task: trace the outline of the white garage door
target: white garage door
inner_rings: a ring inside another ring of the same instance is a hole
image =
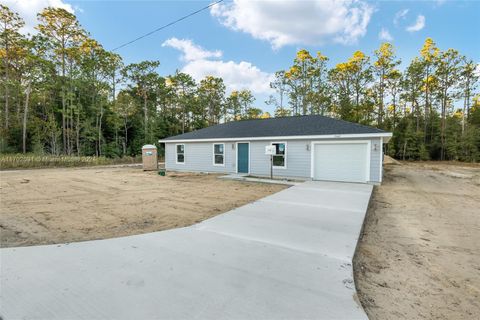
[[[324,144],[314,144],[313,177],[316,180],[344,181],[349,182],[366,182],[370,179],[367,178],[369,165],[367,157],[368,147],[368,143],[326,143]]]

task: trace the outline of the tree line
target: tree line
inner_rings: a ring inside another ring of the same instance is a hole
[[[20,16],[4,5],[0,5],[0,34],[1,112],[0,153],[30,152],[38,154],[91,155],[113,157],[139,154],[142,144],[154,142],[161,138],[202,128],[219,123],[271,116],[254,105],[255,99],[249,90],[232,91],[228,95],[222,78],[208,76],[197,83],[190,75],[177,71],[172,75],[162,76],[157,73],[160,61],[145,61],[125,65],[120,55],[107,50],[82,27],[74,15],[61,8],[45,8],[38,16],[37,33],[27,36],[19,32],[25,23]],[[359,50],[346,61],[328,69],[328,58],[319,52],[313,56],[306,50],[299,50],[290,68],[276,72],[271,87],[275,92],[266,103],[274,106],[276,116],[320,114],[373,126],[394,132],[386,150],[390,155],[403,159],[446,159],[468,161],[480,161],[480,97],[477,90],[478,78],[477,65],[454,49],[440,50],[432,39],[427,39],[416,58],[402,72],[393,45],[384,42],[371,58]]]
[[[164,77],[156,73],[160,61],[145,61],[124,65],[120,55],[107,50],[84,30],[74,15],[61,8],[47,8],[38,14],[39,23],[36,27],[37,32],[33,35],[24,35],[19,31],[24,25],[22,18],[2,4],[0,10],[0,48],[2,84],[0,90],[2,96],[0,149],[2,153],[30,152],[37,153],[75,155],[118,156],[138,154],[145,143],[152,143],[163,137],[198,129],[225,121],[265,116],[260,109],[253,107],[254,97],[249,90],[234,91],[227,96],[223,79],[209,76],[197,83],[190,75],[180,72]]]
[[[320,52],[313,56],[306,50],[299,50],[290,69],[276,72],[274,81],[270,85],[277,92],[276,96],[271,96],[268,102],[276,107],[275,116],[319,114],[372,126],[393,132],[393,137],[388,144],[386,150],[389,155],[402,159],[419,160],[437,159],[444,160],[480,161],[480,94],[476,91],[479,77],[479,65],[453,49],[441,51],[432,39],[427,38],[419,52],[419,56],[411,61],[403,72],[399,69],[401,60],[396,57],[393,45],[387,42],[381,44],[371,57],[358,50],[346,61],[338,64],[331,69],[327,68],[328,58]]]

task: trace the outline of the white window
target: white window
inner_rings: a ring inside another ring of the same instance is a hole
[[[177,144],[176,147],[176,163],[179,164],[184,164],[185,162],[185,145],[183,144]]]
[[[213,165],[219,166],[223,166],[224,164],[224,144],[222,143],[218,143],[220,144],[213,144]]]
[[[273,167],[276,168],[286,168],[286,160],[287,146],[286,142],[273,142],[271,145],[275,147],[275,155],[273,155]]]

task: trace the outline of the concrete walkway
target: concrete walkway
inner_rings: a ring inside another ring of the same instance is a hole
[[[4,320],[20,319],[368,319],[354,299],[355,292],[351,265],[357,241],[372,190],[372,185],[325,182],[306,182],[190,227],[122,238],[57,245],[0,249],[1,269],[0,314]]]
[[[280,179],[276,178],[272,179],[264,177],[253,177],[249,176],[246,174],[231,174],[227,175],[223,175],[218,177],[221,179],[234,180],[239,181],[256,182],[272,184],[294,185],[298,185],[304,182],[305,180],[299,181],[301,180],[285,179]]]

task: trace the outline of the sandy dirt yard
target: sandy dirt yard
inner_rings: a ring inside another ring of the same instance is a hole
[[[385,165],[385,179],[383,184],[375,190],[365,223],[363,237],[359,245],[354,263],[355,277],[360,299],[370,319],[480,319],[480,165],[470,165],[423,163],[403,163],[399,165]]]
[[[287,186],[242,182],[218,179],[218,175],[210,175],[170,173],[165,177],[161,177],[155,172],[145,172],[141,169],[120,167],[114,168],[97,167],[93,168],[63,169],[43,169],[0,172],[0,247],[7,247],[60,243],[125,236],[186,226],[190,225],[284,189]]]

